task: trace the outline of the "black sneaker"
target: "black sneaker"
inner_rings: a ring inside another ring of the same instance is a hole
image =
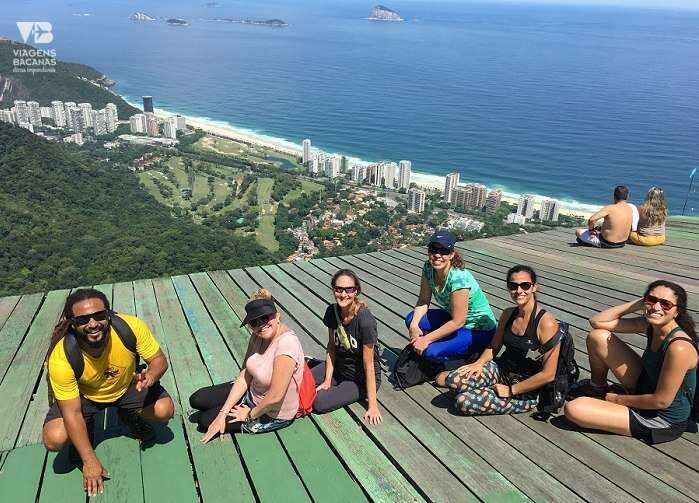
[[[117,411],[117,415],[122,423],[127,426],[131,434],[131,436],[137,439],[143,444],[149,443],[155,439],[156,434],[155,429],[136,412],[131,410],[119,409]]]

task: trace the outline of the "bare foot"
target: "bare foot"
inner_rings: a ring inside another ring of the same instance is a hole
[[[446,382],[448,376],[450,372],[448,371],[443,371],[438,374],[435,379],[435,384],[436,386],[445,388],[447,387]]]

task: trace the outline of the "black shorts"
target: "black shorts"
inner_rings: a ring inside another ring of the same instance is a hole
[[[639,439],[649,444],[657,444],[674,440],[680,437],[686,430],[687,426],[687,422],[677,423],[671,423],[658,416],[644,416],[632,409],[629,409],[629,424],[632,437]]]
[[[159,381],[154,384],[149,388],[145,389],[140,392],[136,390],[135,382],[133,380],[126,392],[117,401],[104,403],[92,401],[82,396],[80,397],[81,401],[82,414],[86,423],[90,423],[96,413],[109,407],[115,407],[121,409],[138,411],[154,403],[161,398],[165,398],[170,396],[166,390],[161,386]],[[54,401],[45,417],[44,424],[54,419],[62,418],[62,414],[58,405],[57,401]]]

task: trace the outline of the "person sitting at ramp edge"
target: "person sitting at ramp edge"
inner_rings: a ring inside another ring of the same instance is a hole
[[[58,451],[70,443],[83,462],[83,487],[90,497],[104,491],[103,478],[108,475],[93,449],[94,417],[96,413],[109,407],[116,407],[118,416],[140,442],[149,442],[155,439],[154,428],[144,420],[166,422],[173,416],[174,406],[171,397],[158,382],[168,367],[166,359],[147,325],[136,317],[112,312],[107,299],[103,293],[93,289],[78,289],[67,298],[62,317],[53,332],[48,357],[49,400],[51,404],[44,422],[43,443],[49,451]],[[146,369],[136,370],[139,355],[148,364]]]

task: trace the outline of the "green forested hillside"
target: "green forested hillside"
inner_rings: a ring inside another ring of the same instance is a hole
[[[13,49],[33,49],[30,45],[0,39],[0,89],[5,90],[0,97],[0,108],[10,108],[14,100],[20,99],[37,101],[43,106],[48,106],[51,100],[55,100],[91,103],[96,109],[103,108],[108,102],[117,105],[119,118],[125,119],[139,111],[117,96],[102,88],[79,78],[95,80],[102,76],[97,70],[85,65],[57,61],[55,73],[13,73]]]
[[[63,145],[46,141],[22,129],[0,122],[0,264],[0,296],[28,292],[225,268],[237,268],[254,264],[274,262],[274,257],[252,239],[239,237],[224,229],[213,229],[172,217],[167,209],[139,187],[137,177],[124,168],[97,163]]]

